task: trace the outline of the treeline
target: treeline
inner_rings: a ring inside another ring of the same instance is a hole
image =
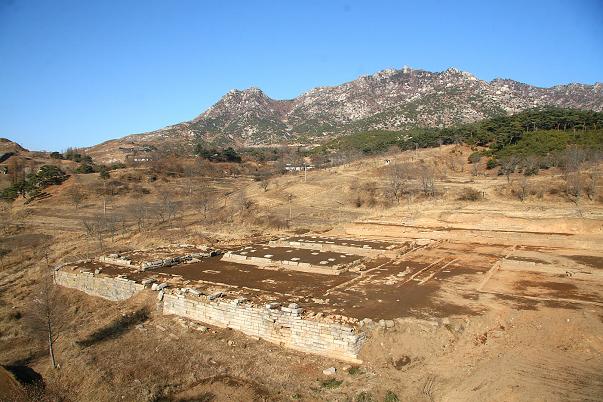
[[[56,151],[49,154],[50,158],[60,160],[70,160],[79,163],[92,164],[93,162],[92,158],[88,155],[85,154],[74,148],[69,147],[65,152],[61,153]]]
[[[461,143],[488,148],[491,156],[498,158],[513,154],[525,156],[530,155],[543,155],[555,151],[559,151],[570,145],[576,145],[589,149],[601,150],[603,146],[603,113],[571,109],[553,108],[541,108],[528,110],[511,116],[501,116],[474,123],[447,128],[428,128],[403,131],[387,131],[383,130],[364,132],[337,138],[313,150],[314,155],[326,155],[341,151],[355,151],[367,155],[384,153],[393,147],[403,150],[432,147],[448,144]]]
[[[242,159],[240,155],[231,147],[223,149],[209,148],[203,143],[197,143],[194,150],[195,154],[200,157],[211,161],[218,162],[229,162],[240,163]]]

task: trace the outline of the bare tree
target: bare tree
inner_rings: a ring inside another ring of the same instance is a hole
[[[212,195],[207,191],[201,191],[196,193],[192,201],[195,209],[203,213],[203,219],[207,219],[209,211],[210,211],[215,201]]]
[[[446,165],[450,171],[455,172],[462,172],[464,171],[464,167],[465,161],[462,157],[456,155],[453,150],[453,153],[452,153],[445,158],[445,161]]]
[[[78,184],[76,184],[69,188],[68,193],[67,193],[71,204],[76,208],[74,209],[78,209],[79,207],[85,199],[86,195],[82,190],[81,186]]]
[[[85,231],[88,236],[93,237],[95,228],[93,222],[86,218],[82,218],[81,221],[83,227]]]
[[[526,200],[530,192],[531,185],[527,177],[523,176],[519,182],[519,185],[518,183],[519,188],[517,194],[518,197],[522,202]]]
[[[475,162],[477,163],[472,163],[471,170],[472,177],[473,176],[478,176],[479,172],[479,166],[480,168],[479,162]]]
[[[408,183],[408,172],[405,165],[397,164],[390,166],[387,173],[388,194],[395,200],[398,205],[402,196],[406,190]]]
[[[109,215],[103,216],[104,221],[104,225],[107,232],[111,237],[111,241],[113,242],[115,241],[115,237],[117,233],[118,227],[119,218],[116,216],[112,214],[107,214]]]
[[[33,292],[33,296],[32,301],[24,320],[26,326],[32,334],[39,337],[47,342],[50,360],[52,368],[57,368],[54,349],[57,342],[66,325],[65,312],[66,304],[64,300],[58,292],[54,282],[53,270],[47,266],[40,269],[39,280],[36,287]]]
[[[194,179],[196,175],[197,177],[198,172],[197,165],[189,163],[183,166],[183,174],[185,178],[186,194],[189,198],[193,195],[194,189]]]
[[[99,249],[100,247],[101,252],[104,252],[104,240],[106,232],[106,221],[104,216],[102,215],[97,215],[94,217],[95,221],[94,225],[95,227],[94,233],[99,245]]]
[[[525,176],[530,176],[538,174],[540,167],[541,162],[539,157],[532,155],[531,156],[525,157],[522,162],[523,168],[523,172]]]
[[[599,183],[600,177],[600,171],[597,163],[595,163],[589,172],[586,187],[586,192],[590,200],[594,200],[597,195],[597,188]]]
[[[570,146],[563,152],[562,156],[563,172],[579,171],[584,163],[587,159],[587,156],[583,149],[577,146]]]
[[[562,173],[565,183],[565,193],[573,202],[577,203],[584,191],[585,183],[581,172],[584,163],[587,158],[585,152],[577,146],[567,147],[562,156]]]
[[[419,175],[422,190],[425,196],[432,197],[436,195],[435,177],[435,173],[433,168],[429,166],[423,165],[420,170]]]
[[[97,214],[91,219],[86,218],[82,218],[81,222],[87,234],[90,238],[98,241],[100,250],[104,252],[104,239],[107,231],[111,231],[113,237],[115,230],[114,225],[112,229],[109,227],[107,218],[101,214]],[[111,219],[111,223],[114,224],[114,223]]]
[[[174,200],[174,196],[171,192],[165,191],[162,195],[161,201],[156,211],[161,224],[162,223],[167,222],[171,226],[173,220],[176,216],[180,208],[180,203]]]
[[[242,216],[246,215],[255,207],[255,203],[252,199],[248,198],[245,189],[241,189],[238,193],[235,202],[235,206],[239,211]]]
[[[133,217],[135,221],[139,231],[142,231],[146,224],[148,217],[149,212],[148,207],[143,200],[139,198],[133,204],[129,206],[129,212]]]
[[[500,163],[500,173],[505,175],[508,183],[510,182],[510,178],[511,174],[515,172],[516,169],[518,164],[518,159],[514,156],[511,156],[507,157],[501,158]]]

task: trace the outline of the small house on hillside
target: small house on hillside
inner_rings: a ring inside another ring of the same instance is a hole
[[[285,170],[288,171],[301,171],[313,169],[315,167],[312,165],[298,165],[286,164],[285,166]]]

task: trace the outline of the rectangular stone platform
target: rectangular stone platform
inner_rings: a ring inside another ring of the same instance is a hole
[[[305,249],[299,249],[291,247],[281,247],[264,244],[257,244],[259,245],[248,246],[235,251],[229,251],[222,256],[222,260],[237,263],[254,265],[265,268],[281,268],[305,272],[330,275],[338,275],[347,270],[361,260],[361,257],[347,253],[345,254],[329,251]]]
[[[339,253],[345,253],[362,256],[375,257],[382,256],[391,257],[395,257],[398,253],[410,248],[413,244],[397,244],[388,242],[373,240],[345,238],[341,238],[332,236],[294,236],[270,241],[269,245],[277,247],[290,247],[313,250],[328,251]]]

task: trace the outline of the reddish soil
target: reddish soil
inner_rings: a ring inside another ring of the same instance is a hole
[[[581,264],[586,265],[593,268],[603,268],[603,257],[597,256],[572,255],[568,257]]]
[[[542,296],[559,298],[564,299],[572,299],[596,302],[601,302],[601,296],[596,293],[581,292],[579,287],[575,284],[542,280],[538,281],[534,280],[522,280],[515,283],[515,290],[523,294],[531,296]]]
[[[166,267],[147,272],[151,274],[154,272],[182,276],[184,280],[199,280],[256,289],[267,292],[275,292],[292,294],[307,297],[318,297],[332,287],[347,281],[358,275],[351,273],[343,273],[339,275],[320,275],[296,271],[263,269],[256,266],[229,262],[220,260],[220,256],[215,257],[205,258],[198,262],[170,267]]]
[[[464,314],[473,315],[479,312],[467,306],[467,301],[462,301],[457,304],[440,294],[441,286],[456,276],[477,273],[471,269],[450,265],[445,268],[446,272],[439,270],[445,262],[433,265],[412,261],[401,261],[400,265],[387,264],[367,274],[366,277],[347,288],[335,290],[329,294],[331,301],[330,306],[334,307],[337,313],[360,319],[367,317],[373,319],[390,319],[409,316],[432,316],[441,317]],[[404,276],[397,275],[406,272]]]

